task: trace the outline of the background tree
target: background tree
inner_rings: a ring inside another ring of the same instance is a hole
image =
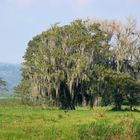
[[[1,79],[0,80],[0,89],[1,91],[6,90],[7,90],[6,82]]]

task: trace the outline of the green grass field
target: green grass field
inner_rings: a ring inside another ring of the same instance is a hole
[[[0,100],[0,140],[126,140],[124,139],[131,140],[140,140],[140,112],[128,112],[124,111],[116,112],[110,111],[111,107],[96,107],[92,110],[85,108],[78,108],[74,111],[70,111],[66,112],[62,110],[54,109],[42,109],[42,107],[34,107],[22,105],[18,100],[12,99],[7,99],[3,100]]]
[[[13,93],[8,93],[10,94],[6,93],[0,93],[0,98],[11,98],[9,99],[14,98],[18,98],[16,97],[18,96]]]

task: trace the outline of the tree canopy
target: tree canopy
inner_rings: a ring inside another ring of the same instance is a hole
[[[129,19],[127,24],[123,24],[116,21],[86,20],[78,19],[67,25],[61,26],[59,24],[55,24],[46,31],[36,36],[28,43],[28,47],[24,56],[24,61],[22,71],[23,78],[20,84],[16,88],[16,92],[21,95],[22,98],[35,103],[48,102],[63,109],[75,109],[75,106],[83,104],[88,105],[92,107],[98,97],[101,97],[101,105],[114,104],[116,109],[121,109],[121,106],[124,100],[127,100],[130,106],[135,105],[134,101],[138,100],[140,95],[139,90],[140,85],[138,81],[139,80],[140,46],[139,42],[140,40],[140,33],[137,29],[135,20]]]

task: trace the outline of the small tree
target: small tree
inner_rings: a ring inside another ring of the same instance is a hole
[[[136,106],[140,104],[140,82],[135,80],[128,80],[127,82],[126,80],[125,88],[125,92],[126,98],[128,102],[129,107],[130,105],[130,110],[133,110],[133,106]]]
[[[6,82],[1,79],[0,80],[0,89],[1,91],[5,90],[9,90],[7,88]]]

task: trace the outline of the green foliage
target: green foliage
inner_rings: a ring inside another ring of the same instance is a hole
[[[7,87],[6,82],[1,79],[0,80],[0,89],[1,91],[6,90],[7,90]]]
[[[137,82],[139,71],[138,67],[139,57],[139,47],[138,45],[139,39],[138,35],[133,33],[135,27],[129,26],[134,22],[131,22],[126,26],[119,25],[115,22],[106,25],[102,22],[78,19],[67,25],[61,26],[59,24],[55,24],[46,31],[36,36],[28,43],[28,47],[24,56],[24,60],[22,71],[23,78],[20,83],[15,89],[17,93],[21,96],[24,101],[35,104],[43,104],[46,102],[63,109],[75,109],[75,105],[88,105],[92,108],[95,103],[101,98],[101,105],[115,104],[115,110],[120,110],[124,100],[127,101],[131,109],[134,105],[138,105],[140,97],[139,88],[140,86],[138,80]],[[131,44],[133,48],[130,48]]]
[[[93,67],[92,64],[94,60],[96,64],[101,62],[97,57],[102,54],[109,48],[107,44],[108,40],[107,33],[100,30],[100,25],[95,23],[88,25],[88,21],[76,20],[71,23],[67,25],[60,27],[57,25],[53,25],[50,29],[35,37],[28,43],[28,47],[26,53],[24,57],[25,60],[24,65],[22,72],[23,79],[20,84],[17,88],[16,91],[22,95],[29,96],[34,102],[40,98],[45,98],[46,96],[51,100],[55,100],[57,105],[59,104],[63,108],[74,109],[74,104],[77,104],[77,100],[74,99],[78,98],[78,95],[83,96],[84,92],[86,92],[86,89],[82,89],[82,86],[86,86],[85,85],[89,79],[88,71]],[[97,59],[96,61],[93,59]]]

